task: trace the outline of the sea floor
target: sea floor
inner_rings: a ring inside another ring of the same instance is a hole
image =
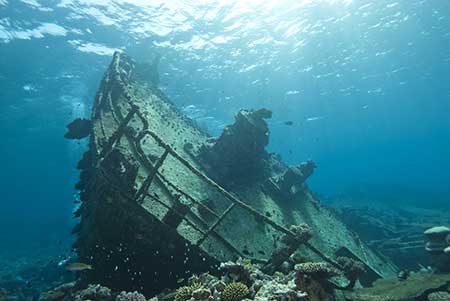
[[[17,300],[38,300],[41,293],[50,289],[59,284],[69,280],[74,279],[74,275],[65,270],[63,263],[69,256],[68,246],[64,246],[57,243],[51,246],[47,246],[43,245],[39,242],[30,242],[28,246],[12,244],[5,240],[0,247],[0,300],[4,299]]]
[[[403,269],[416,270],[431,264],[429,255],[425,250],[425,240],[424,231],[435,226],[450,226],[450,208],[446,210],[442,208],[423,208],[416,206],[409,205],[408,201],[387,203],[379,200],[367,199],[336,198],[325,201],[327,204],[333,208],[342,221],[347,224],[350,229],[358,234],[361,239],[373,249],[392,260],[399,268]]]

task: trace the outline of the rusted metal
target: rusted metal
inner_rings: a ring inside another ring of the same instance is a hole
[[[139,190],[136,194],[135,199],[138,203],[142,201],[143,200],[139,201],[144,192],[148,190],[157,173],[158,169],[162,166],[169,153],[170,152],[166,149],[163,154],[158,160],[154,166],[150,173],[146,179],[142,184],[142,185]]]
[[[137,112],[138,108],[137,106],[131,106],[131,110],[129,112],[123,120],[119,125],[118,129],[114,132],[110,138],[107,143],[103,148],[99,155],[100,160],[101,160],[106,157],[106,156],[112,149],[114,145],[120,138],[124,133],[124,131],[130,121],[136,112]]]
[[[235,203],[232,203],[223,213],[214,223],[208,230],[204,235],[197,243],[197,245],[201,245],[211,232],[215,231],[214,230],[220,223],[236,205]]]

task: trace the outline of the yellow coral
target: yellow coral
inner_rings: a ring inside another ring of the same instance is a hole
[[[175,301],[187,301],[191,299],[193,292],[197,290],[198,289],[202,288],[202,286],[199,282],[195,282],[190,285],[181,287],[176,290],[175,299]]]
[[[234,282],[227,285],[226,285],[222,293],[221,301],[239,301],[243,299],[249,294],[249,290],[247,286],[244,284],[240,282]]]

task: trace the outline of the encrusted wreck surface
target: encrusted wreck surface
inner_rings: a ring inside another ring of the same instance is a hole
[[[195,272],[205,271],[221,262],[243,257],[262,263],[267,262],[276,265],[284,261],[271,257],[272,253],[282,256],[289,256],[292,249],[279,247],[286,241],[295,241],[291,246],[300,246],[298,253],[309,260],[324,260],[339,268],[335,259],[339,256],[352,257],[364,262],[367,271],[361,282],[367,285],[377,278],[395,275],[395,266],[375,254],[329,210],[321,205],[304,182],[316,167],[312,161],[296,167],[288,167],[276,156],[265,151],[270,132],[265,121],[271,114],[269,110],[243,111],[238,113],[235,124],[227,127],[221,137],[213,138],[196,126],[194,122],[183,115],[151,81],[144,82],[135,62],[124,54],[116,53],[99,89],[92,111],[92,129],[89,149],[79,164],[81,179],[77,186],[80,190],[81,208],[74,214],[81,217],[81,223],[73,230],[78,236],[75,246],[82,261],[93,265],[94,269],[85,273],[87,279],[118,288],[157,291],[165,287],[174,287],[177,280]],[[313,234],[312,240],[300,242],[290,225],[308,224]]]

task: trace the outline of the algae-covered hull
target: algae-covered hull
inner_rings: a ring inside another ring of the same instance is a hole
[[[74,230],[78,236],[75,246],[82,260],[95,266],[85,276],[91,280],[121,288],[155,291],[176,285],[176,281],[194,272],[212,270],[220,262],[243,257],[262,263],[270,262],[281,244],[280,237],[293,235],[290,226],[305,223],[313,230],[313,239],[299,247],[299,253],[311,259],[333,262],[337,256],[355,257],[365,263],[367,272],[361,281],[368,283],[377,278],[395,275],[395,267],[369,249],[327,209],[322,206],[304,182],[315,167],[311,162],[295,167],[288,167],[275,155],[267,153],[264,148],[268,140],[268,129],[264,119],[270,118],[270,110],[239,111],[235,124],[227,127],[221,137],[213,138],[197,127],[194,122],[183,115],[151,81],[144,82],[143,77],[155,78],[154,74],[143,74],[142,68],[124,54],[116,53],[99,89],[93,108],[91,119],[90,148],[78,165],[82,177],[78,185],[82,204],[76,215],[81,217],[81,222]]]

